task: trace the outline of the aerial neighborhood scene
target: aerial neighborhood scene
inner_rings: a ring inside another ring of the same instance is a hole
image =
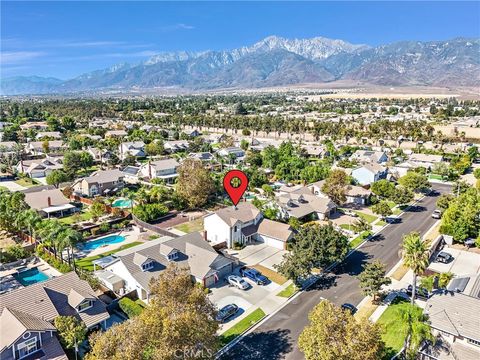
[[[480,2],[121,2],[13,2],[1,0],[0,151],[0,359],[173,360],[177,359],[266,360],[480,360]]]

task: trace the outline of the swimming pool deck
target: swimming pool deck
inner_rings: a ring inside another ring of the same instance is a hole
[[[88,250],[82,250],[78,249],[75,253],[75,257],[84,257],[88,256],[88,257],[102,254],[109,251],[114,250],[122,246],[139,240],[140,231],[135,228],[131,231],[123,231],[110,234],[105,236],[121,235],[125,237],[125,240],[121,242],[113,244],[102,246],[90,251]]]

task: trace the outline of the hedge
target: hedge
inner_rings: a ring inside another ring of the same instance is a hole
[[[125,297],[119,300],[119,306],[122,311],[130,318],[132,318],[140,314],[143,310],[143,308],[138,304],[132,300],[128,298]]]

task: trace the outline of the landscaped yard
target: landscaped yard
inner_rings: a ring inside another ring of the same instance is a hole
[[[17,180],[15,180],[15,183],[21,186],[26,187],[32,187],[38,185],[39,185],[38,181],[28,178],[21,178]]]
[[[388,359],[389,358],[399,352],[403,346],[405,338],[401,335],[404,333],[406,325],[401,319],[400,311],[409,307],[410,303],[404,300],[395,300],[385,311],[378,320],[378,324],[382,325],[383,329],[382,339],[385,343],[389,353]]]
[[[358,216],[362,218],[369,223],[370,223],[374,222],[377,218],[376,216],[369,214],[364,213],[359,211],[354,211]]]
[[[92,214],[88,211],[83,211],[69,216],[68,217],[60,218],[59,221],[65,224],[66,224],[70,225],[75,223],[89,220],[92,218]]]
[[[353,227],[349,224],[340,224],[340,228],[347,230],[351,230],[352,228]]]
[[[280,274],[268,268],[258,264],[253,266],[251,266],[261,272],[263,275],[267,277],[272,281],[280,285],[282,285],[289,280]]]
[[[277,296],[288,298],[295,294],[298,290],[294,283],[291,284],[277,294]]]
[[[110,251],[97,255],[80,259],[81,260],[76,260],[76,266],[83,268],[84,270],[93,271],[94,269],[93,261],[110,255],[119,251],[124,250],[137,245],[142,244],[142,242],[131,242],[133,243],[126,244],[114,250]]]
[[[442,181],[443,179],[444,178],[440,175],[434,174],[429,174],[428,177],[429,179],[438,180]]]
[[[382,226],[382,227],[388,224],[384,221],[382,220],[379,221],[374,224],[377,226]]]
[[[224,345],[228,344],[230,342],[249,328],[264,318],[266,314],[264,312],[260,307],[250,314],[222,334],[220,336],[221,343]]]
[[[203,218],[199,218],[195,220],[194,220],[175,226],[174,228],[183,232],[188,233],[205,230],[204,229],[203,222]]]
[[[359,235],[350,242],[350,246],[353,250],[355,248],[361,243],[370,235],[370,231],[365,231]]]

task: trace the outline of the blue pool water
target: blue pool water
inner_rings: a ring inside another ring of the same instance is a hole
[[[117,199],[112,203],[112,207],[124,208],[128,208],[131,207],[132,203],[132,200],[128,199],[119,198],[121,199]]]
[[[96,249],[101,246],[120,243],[124,241],[126,237],[119,235],[110,235],[105,237],[90,241],[85,242],[81,247],[84,250],[92,250]]]
[[[41,271],[37,268],[33,268],[31,269],[25,270],[13,275],[16,280],[20,282],[23,286],[27,286],[48,280],[50,277],[46,274]]]

